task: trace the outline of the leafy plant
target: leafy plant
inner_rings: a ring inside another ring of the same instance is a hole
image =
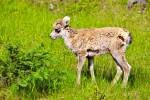
[[[23,91],[30,92],[32,96],[34,92],[47,93],[51,93],[59,90],[64,87],[63,86],[66,79],[65,76],[66,76],[66,72],[61,70],[58,70],[56,66],[48,66],[53,64],[53,61],[55,64],[55,59],[52,57],[47,56],[51,53],[48,53],[44,48],[44,46],[42,45],[35,49],[30,52],[23,52],[18,45],[9,45],[11,44],[7,45],[8,55],[8,60],[5,62],[1,60],[0,59],[1,65],[1,70],[2,68],[0,75],[0,82],[3,83],[3,87],[10,87],[10,88],[14,93]]]

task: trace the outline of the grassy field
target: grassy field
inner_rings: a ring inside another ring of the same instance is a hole
[[[77,3],[68,0],[61,2],[57,4],[57,9],[53,11],[50,11],[47,4],[39,4],[33,3],[29,0],[0,0],[0,99],[4,100],[7,99],[13,100],[22,99],[30,99],[69,100],[150,100],[150,31],[150,11],[148,7],[143,14],[138,13],[139,6],[135,6],[131,11],[128,11],[126,7],[126,0],[82,0]],[[133,42],[127,50],[126,54],[128,61],[131,65],[132,69],[128,84],[126,89],[122,89],[120,85],[121,79],[115,87],[110,86],[111,81],[115,75],[116,71],[114,63],[110,55],[104,55],[96,57],[95,62],[95,71],[96,79],[98,87],[92,84],[90,76],[87,73],[88,69],[87,66],[87,62],[84,66],[82,74],[82,79],[81,86],[77,88],[75,84],[76,78],[76,61],[75,57],[70,50],[68,50],[64,43],[62,39],[54,40],[56,41],[50,39],[49,34],[52,30],[52,25],[56,19],[61,18],[67,15],[71,17],[71,26],[75,28],[84,28],[99,27],[114,26],[127,28],[132,34],[133,38]]]

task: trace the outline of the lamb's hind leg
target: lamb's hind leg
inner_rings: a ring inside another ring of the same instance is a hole
[[[126,67],[123,68],[124,72],[124,76],[122,85],[124,88],[127,84],[130,73],[131,69],[131,66],[126,62]]]
[[[88,65],[90,72],[93,84],[94,83],[96,83],[95,79],[94,70],[94,57],[87,57],[88,61]]]
[[[113,80],[111,84],[112,84],[113,87],[117,82],[122,74],[123,71],[122,70],[117,61],[114,59],[115,61],[117,72],[114,79]]]
[[[112,54],[114,58],[118,63],[120,67],[121,65],[121,69],[122,69],[124,74],[122,86],[124,87],[128,84],[127,83],[130,72],[131,67],[128,63],[125,57],[125,53],[123,52],[115,52]]]

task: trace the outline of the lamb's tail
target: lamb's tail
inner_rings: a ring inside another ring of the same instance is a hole
[[[123,34],[118,36],[118,38],[124,42],[124,43],[128,45],[132,43],[132,37],[130,32],[126,30],[125,29],[125,33],[123,33]]]

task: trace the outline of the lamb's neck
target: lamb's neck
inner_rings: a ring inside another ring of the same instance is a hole
[[[64,38],[63,36],[64,41],[66,45],[69,49],[73,50],[73,44],[71,42],[73,38],[74,37],[72,37],[68,34],[67,36],[66,34]]]
[[[68,27],[64,30],[64,34],[62,36],[67,47],[73,51],[74,53],[75,49],[73,45],[72,41],[75,37],[77,35],[77,31],[69,27]]]

